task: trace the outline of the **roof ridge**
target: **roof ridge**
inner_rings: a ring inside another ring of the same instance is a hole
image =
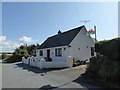
[[[71,31],[76,30],[76,29],[86,27],[83,25],[78,27],[77,27],[63,32],[61,34],[67,33]],[[56,34],[54,35],[47,38],[51,38],[57,36],[59,34]]]
[[[48,37],[40,46],[38,49],[47,48],[59,46],[65,46],[70,44],[70,43],[76,36],[79,32],[84,26],[80,26],[80,27],[75,28],[64,32],[58,35],[58,34]]]

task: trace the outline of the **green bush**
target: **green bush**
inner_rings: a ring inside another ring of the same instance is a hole
[[[119,57],[120,59],[120,54],[119,56],[120,50],[120,38],[114,38],[116,39],[108,40],[100,41],[95,44],[96,50],[96,52],[101,54],[105,56],[108,56],[106,57],[111,59],[109,60],[116,60],[114,59],[118,60]]]
[[[112,61],[107,58],[103,57],[100,58],[100,57],[96,59],[92,59],[89,65],[88,66],[87,71],[85,72],[93,74],[93,76],[95,76],[99,78],[101,78],[101,80],[105,81],[109,81],[118,82],[118,78],[120,75],[120,71],[119,73],[120,69],[120,66],[119,68],[120,63],[117,62],[119,61],[113,61],[112,59]]]
[[[7,60],[11,57],[9,56],[4,58],[3,57],[2,61],[7,62]]]
[[[6,56],[8,57],[3,56],[6,57],[2,60],[5,62],[10,63],[21,61],[22,61],[22,57],[25,56],[23,57],[28,57],[29,56],[26,49],[16,49],[16,50],[13,54],[12,56]]]
[[[8,58],[7,57],[9,56],[4,53],[2,53],[2,57],[1,55],[2,59]]]
[[[12,55],[14,56],[10,56],[2,60],[8,63],[10,63],[22,61],[22,56],[16,55]]]
[[[13,55],[24,56],[25,57],[29,56],[29,55],[26,49],[16,49],[16,50],[13,54]]]
[[[35,49],[40,45],[38,44],[36,45],[28,45],[30,46],[24,45],[25,46],[22,45],[13,52],[13,55],[8,57],[5,55],[1,56],[5,59],[2,61],[9,62],[16,62],[21,61],[23,56],[26,57],[32,56],[36,56],[36,54]]]
[[[103,55],[102,57],[98,58],[100,59],[92,58],[90,60],[90,64],[88,64],[87,72],[94,73],[94,75],[97,75],[99,70],[101,67],[101,65],[104,59]]]
[[[119,74],[118,70],[119,72],[118,66],[118,62],[116,61],[110,61],[109,59],[105,59],[101,65],[101,66],[98,72],[98,76],[100,77],[105,81],[116,81],[117,83]]]
[[[18,49],[20,48],[16,49],[12,56],[10,56],[2,60],[8,63],[10,63],[22,61],[22,57],[25,56],[23,57],[28,57],[29,56],[26,49],[22,48],[24,49]]]
[[[118,78],[120,75],[120,69],[119,65],[120,67],[120,62],[118,61],[120,58],[119,54],[120,52],[120,38],[114,38],[116,39],[101,41],[96,43],[97,58],[91,58],[90,63],[88,66],[87,71],[87,73],[90,73],[97,76],[97,77],[102,78],[100,79],[106,82],[108,81],[113,82],[118,82]]]

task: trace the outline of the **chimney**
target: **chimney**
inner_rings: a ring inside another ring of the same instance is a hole
[[[59,30],[58,33],[59,34],[63,33]]]

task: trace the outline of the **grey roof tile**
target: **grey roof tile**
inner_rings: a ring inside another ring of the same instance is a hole
[[[71,42],[75,37],[78,33],[84,26],[80,26],[82,27],[75,28],[71,30],[61,33],[58,34],[47,38],[40,46],[40,47],[37,48],[39,49],[48,48],[60,46],[66,46],[70,44]]]

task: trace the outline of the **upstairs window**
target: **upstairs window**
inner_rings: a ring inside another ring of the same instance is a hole
[[[61,48],[57,48],[56,50],[55,48],[55,56],[60,57],[62,56],[62,49]]]
[[[39,56],[43,56],[43,50],[40,50],[39,54],[41,55]]]

